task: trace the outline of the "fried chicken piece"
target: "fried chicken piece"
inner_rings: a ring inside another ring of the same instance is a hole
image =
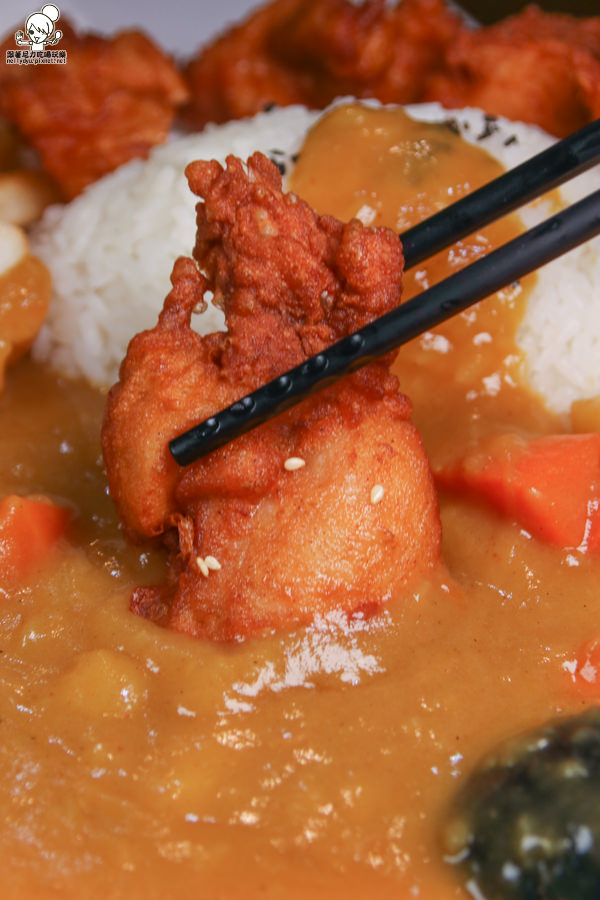
[[[494,26],[472,30],[464,29],[447,52],[447,70],[442,73],[432,73],[426,93],[426,99],[437,100],[448,107],[478,106],[492,114],[536,124],[558,137],[563,137],[600,116],[600,17],[578,19],[569,15],[546,13],[534,6],[529,6],[521,12]]]
[[[62,38],[58,49],[67,51],[67,62],[62,65],[8,65],[5,61],[5,49],[15,46],[12,34],[3,47],[0,73],[0,110],[40,154],[42,164],[69,199],[75,196],[89,184],[132,158],[145,156],[152,147],[166,139],[177,109],[187,98],[186,87],[174,64],[147,37],[136,31],[123,32],[109,39],[89,34],[78,35],[69,24],[61,21]]]
[[[102,441],[110,488],[129,536],[140,539],[159,535],[170,550],[169,583],[162,587],[135,590],[132,610],[173,629],[219,640],[238,640],[259,631],[304,622],[333,608],[348,611],[375,608],[440,558],[440,524],[435,490],[420,437],[409,420],[410,406],[384,362],[374,363],[183,470],[170,457],[167,444],[171,438],[400,303],[403,260],[399,238],[392,232],[316,215],[302,199],[282,193],[280,172],[258,152],[245,164],[229,156],[225,170],[216,162],[193,162],[186,171],[193,191],[205,201],[197,206],[198,233],[193,260],[180,258],[173,267],[172,288],[155,328],[134,337],[106,405]],[[209,289],[224,311],[228,330],[202,337],[190,328],[190,318]],[[304,466],[289,471],[284,464],[290,457],[304,460]],[[372,503],[371,491],[379,483],[384,489],[383,499]]]
[[[421,98],[427,76],[440,66],[445,50],[459,30],[461,19],[440,0],[405,0],[393,8],[383,0],[367,0],[359,5],[346,0],[275,0],[254,13],[243,23],[232,28],[191,62],[186,72],[193,97],[186,116],[193,127],[201,127],[209,121],[219,122],[254,114],[270,104],[285,105],[299,103],[321,109],[337,96],[376,97],[385,102],[414,102]]]

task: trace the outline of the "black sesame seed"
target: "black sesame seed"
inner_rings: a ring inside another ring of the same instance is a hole
[[[455,118],[449,118],[451,119],[446,119],[444,123],[447,128],[453,133],[459,135],[461,131],[460,126],[458,122]]]
[[[477,137],[478,141],[486,139],[499,130],[499,126],[497,123],[497,118],[498,117],[486,114],[484,117],[484,127],[481,133]]]

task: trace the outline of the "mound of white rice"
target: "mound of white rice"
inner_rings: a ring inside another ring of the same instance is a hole
[[[50,313],[35,345],[34,354],[69,375],[82,375],[101,386],[113,383],[130,338],[138,331],[153,326],[170,286],[169,277],[175,257],[190,254],[195,240],[195,198],[189,190],[183,171],[190,160],[215,158],[223,163],[229,152],[245,158],[258,149],[289,169],[292,155],[300,148],[306,132],[319,115],[300,107],[288,107],[217,127],[210,126],[198,135],[175,139],[153,151],[147,161],[133,161],[95,184],[68,205],[50,208],[32,236],[33,249],[51,269],[55,290]],[[555,412],[567,413],[573,400],[600,394],[600,318],[596,312],[594,283],[600,285],[600,239],[594,240],[541,270],[517,339],[527,356],[529,381]],[[447,111],[435,103],[408,107],[409,115],[424,121],[454,120],[465,140],[483,146],[509,169],[550,145],[553,139],[536,127],[488,117],[480,110]],[[600,170],[594,170],[565,185],[557,196],[564,206],[600,187]],[[556,194],[551,201],[539,201],[522,210],[522,217],[529,227],[555,211]],[[212,306],[195,321],[202,334],[224,327],[221,313]]]
[[[218,127],[210,126],[197,135],[182,137],[154,149],[146,161],[134,160],[95,183],[68,205],[50,207],[31,236],[32,249],[51,270],[54,288],[49,314],[34,347],[34,355],[67,375],[82,376],[99,385],[108,386],[117,379],[118,368],[133,334],[154,326],[170,286],[170,275],[176,257],[191,254],[195,239],[195,208],[198,198],[191,193],[183,171],[188,163],[197,159],[216,159],[223,164],[228,153],[245,159],[258,149],[285,165],[290,165],[290,156],[300,148],[307,130],[318,116],[301,107],[291,107]],[[209,303],[208,310],[194,321],[202,334],[224,328],[223,314]]]

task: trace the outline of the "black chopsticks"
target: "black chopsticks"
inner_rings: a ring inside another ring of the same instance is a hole
[[[177,463],[187,465],[282,412],[343,376],[383,355],[600,233],[600,189],[499,248],[275,379],[171,441],[168,447]],[[404,233],[402,237],[407,266],[414,265],[455,241],[580,173],[600,160],[600,119]]]
[[[584,172],[600,160],[600,119],[593,122],[538,154],[408,230],[401,235],[406,269],[418,264],[444,248],[527,203],[535,198]]]

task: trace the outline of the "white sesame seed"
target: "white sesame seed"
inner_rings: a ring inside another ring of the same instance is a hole
[[[196,556],[196,563],[200,572],[202,573],[204,577],[208,577],[209,573],[209,568],[205,560],[200,556]]]
[[[213,570],[214,571],[219,570],[222,568],[220,563],[213,555],[209,555],[205,557],[204,561],[209,570]]]
[[[384,487],[380,484],[375,484],[371,490],[370,497],[370,501],[372,504],[376,504],[380,502],[384,495]]]
[[[284,461],[284,468],[288,471],[294,471],[299,469],[305,466],[305,460],[299,457],[290,457]]]

